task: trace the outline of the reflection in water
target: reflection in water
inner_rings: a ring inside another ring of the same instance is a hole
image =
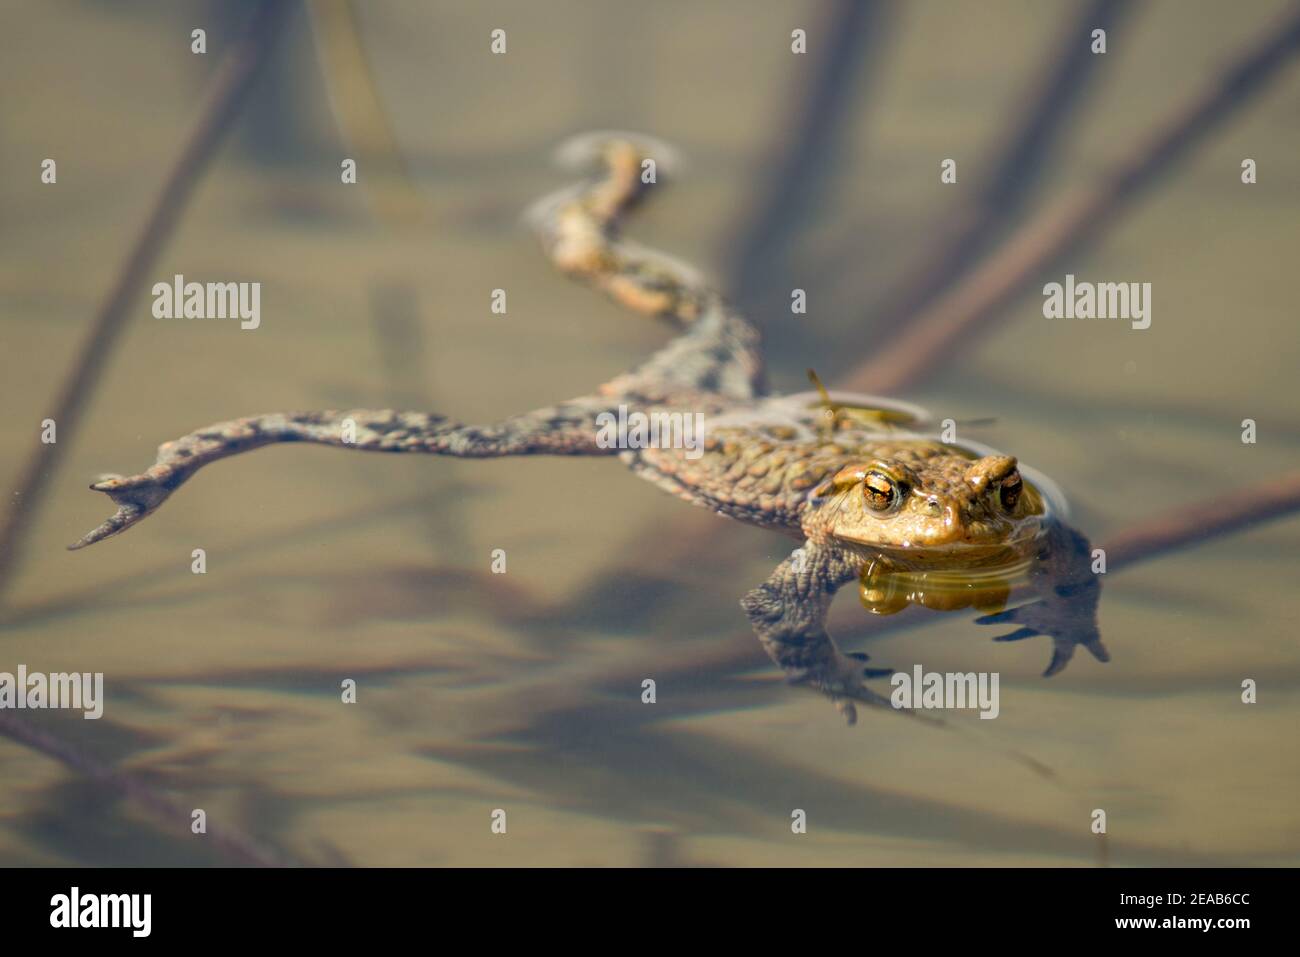
[[[1030,563],[1027,558],[1013,564],[1000,564],[989,568],[937,569],[923,569],[917,570],[897,568],[882,559],[867,563],[860,577],[859,596],[864,608],[875,615],[893,615],[914,604],[936,611],[954,611],[972,607],[987,612],[1001,611],[1005,606],[1015,578],[1027,571]]]

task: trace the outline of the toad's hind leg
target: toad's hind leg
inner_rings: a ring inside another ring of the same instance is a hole
[[[485,426],[463,425],[436,414],[387,410],[325,411],[265,414],[215,424],[159,446],[155,464],[144,472],[130,477],[108,476],[90,487],[107,494],[117,506],[116,513],[69,548],[79,549],[121,532],[156,511],[166,499],[198,469],[214,461],[276,443],[305,442],[366,451],[423,453],[468,458],[483,458],[535,454],[600,456],[617,454],[618,449],[600,441],[602,413],[609,411],[609,400],[599,397],[582,397]]]
[[[727,304],[719,293],[688,265],[619,238],[619,219],[656,186],[648,181],[648,161],[656,162],[655,181],[660,179],[669,149],[644,137],[617,133],[596,133],[573,140],[560,151],[564,161],[598,166],[598,177],[547,197],[533,207],[530,217],[550,258],[562,272],[596,287],[621,304],[637,312],[664,318],[683,332],[639,367],[602,386],[602,394],[638,397],[644,402],[671,402],[675,396],[692,393],[714,393],[736,399],[750,398],[764,391],[759,335],[752,325]]]
[[[155,511],[184,481],[205,464],[275,442],[309,442],[370,451],[415,452],[476,458],[526,454],[613,455],[619,450],[599,441],[604,431],[599,415],[614,412],[624,403],[640,407],[687,402],[703,413],[725,408],[726,400],[751,397],[759,391],[762,375],[757,332],[687,267],[618,239],[616,221],[643,194],[642,161],[651,157],[645,143],[626,135],[595,137],[584,143],[603,160],[604,177],[548,198],[536,207],[534,218],[547,251],[562,270],[595,285],[637,311],[666,318],[685,330],[642,366],[602,386],[598,392],[487,426],[462,425],[434,414],[380,410],[273,413],[219,423],[160,446],[155,466],[136,476],[105,478],[91,487],[112,497],[118,512],[70,547],[80,548],[121,532]]]

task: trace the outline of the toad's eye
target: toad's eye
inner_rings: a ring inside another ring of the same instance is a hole
[[[1013,472],[1002,481],[999,490],[999,499],[1002,506],[1008,512],[1014,511],[1023,492],[1023,484],[1019,472]]]
[[[901,493],[898,482],[890,476],[878,471],[871,471],[866,475],[863,486],[864,497],[868,507],[874,511],[882,512],[887,511],[894,507],[900,499]]]

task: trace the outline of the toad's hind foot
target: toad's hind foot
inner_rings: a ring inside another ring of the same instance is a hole
[[[180,482],[170,483],[168,478],[147,473],[128,478],[116,475],[106,475],[91,485],[90,489],[108,494],[117,507],[117,511],[97,527],[69,546],[70,551],[80,549],[119,533],[139,522],[157,509]]]

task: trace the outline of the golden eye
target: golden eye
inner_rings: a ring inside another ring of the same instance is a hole
[[[900,498],[900,489],[896,480],[882,472],[872,471],[866,475],[863,485],[863,494],[868,507],[874,511],[886,511],[892,508]]]
[[[1001,481],[999,492],[999,500],[1004,509],[1009,512],[1015,511],[1023,489],[1023,485],[1019,472],[1013,472]]]

